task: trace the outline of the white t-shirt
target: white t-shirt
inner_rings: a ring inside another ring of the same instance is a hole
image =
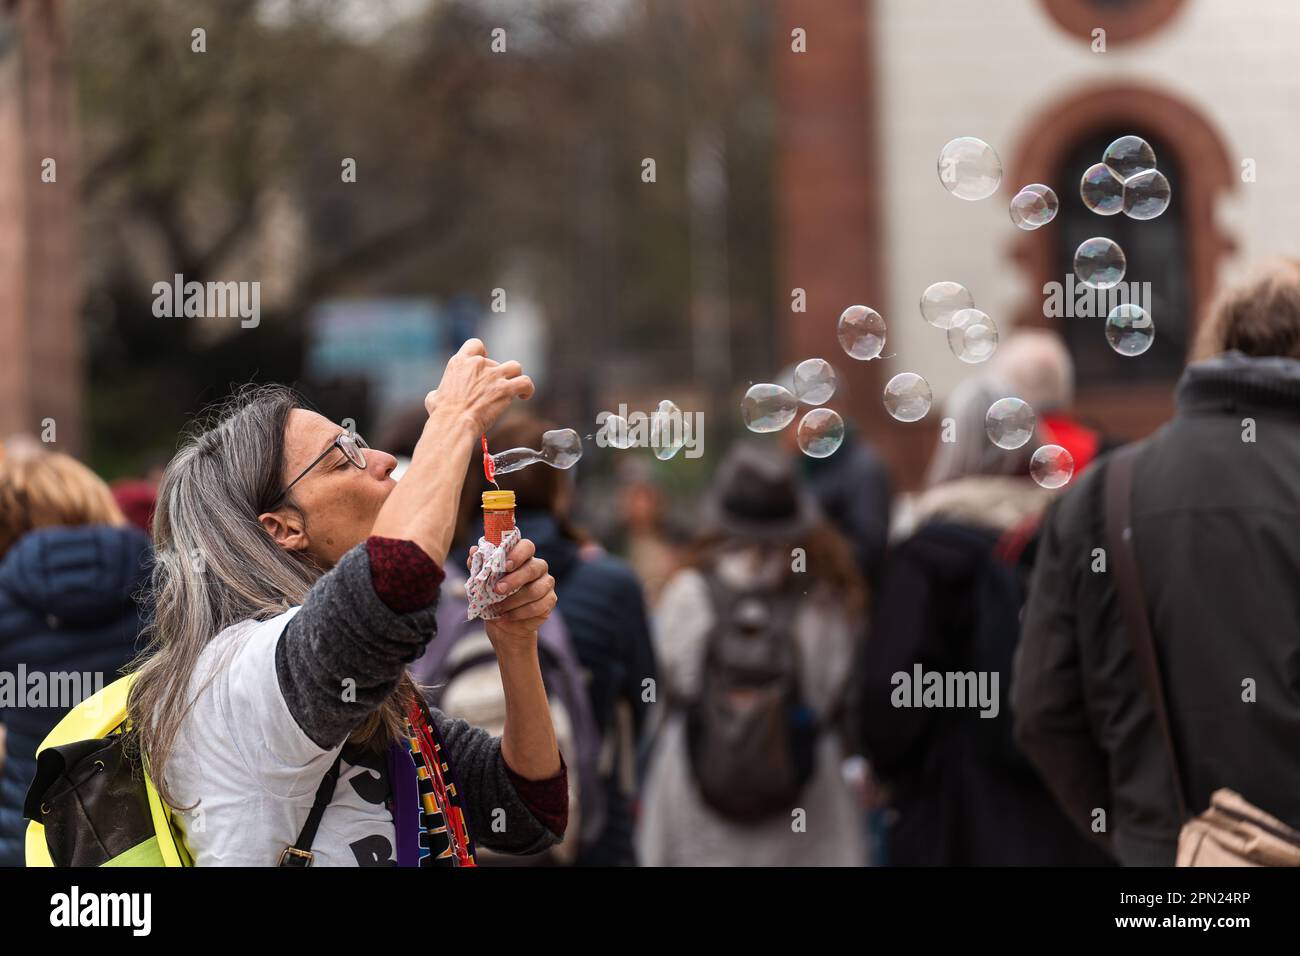
[[[274,655],[281,633],[299,608],[294,608],[270,620],[242,622],[221,632],[201,654],[190,688],[199,694],[179,733],[165,774],[178,805],[197,807],[173,812],[197,865],[275,866],[283,850],[295,841],[309,813],[320,782],[342,749],[339,782],[313,842],[314,866],[396,865],[394,822],[387,805],[386,756],[348,745],[322,750],[300,729],[279,688]]]

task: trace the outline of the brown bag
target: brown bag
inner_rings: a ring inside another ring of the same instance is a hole
[[[1132,538],[1131,503],[1134,461],[1141,445],[1131,444],[1113,453],[1108,461],[1105,488],[1106,534],[1125,631],[1131,644],[1141,677],[1152,704],[1168,757],[1181,825],[1175,866],[1300,866],[1300,832],[1261,810],[1233,791],[1222,787],[1212,794],[1210,807],[1199,816],[1189,820],[1160,677],[1155,645],[1145,604]]]

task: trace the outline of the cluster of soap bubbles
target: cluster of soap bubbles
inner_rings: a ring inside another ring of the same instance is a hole
[[[975,307],[973,296],[963,285],[953,281],[941,281],[932,284],[922,293],[920,304],[921,315],[930,325],[946,331],[949,348],[961,360],[972,365],[986,361],[996,349],[998,341],[998,329],[993,319]]]
[[[1114,215],[1121,212],[1133,219],[1148,220],[1161,215],[1169,206],[1171,191],[1167,179],[1158,171],[1154,149],[1138,136],[1126,135],[1116,139],[1106,148],[1101,162],[1093,165],[1082,176],[1080,192],[1084,204],[1098,215]],[[1118,244],[1106,237],[1094,237],[1080,244],[1074,256],[1075,274],[1086,287],[1109,290],[1123,280],[1127,266],[1126,256]],[[1154,326],[1149,314],[1137,304],[1124,303],[1110,310],[1105,327],[1105,336],[1111,348],[1120,355],[1130,357],[1145,353],[1154,341]]]
[[[650,415],[650,442],[657,459],[667,461],[674,457],[685,444],[683,413],[679,407],[670,400],[665,399],[660,401],[655,411]],[[629,422],[623,416],[612,414],[606,417],[602,426],[606,444],[617,449],[627,449],[631,443]]]
[[[1123,213],[1133,219],[1146,220],[1156,218],[1167,209],[1171,199],[1171,189],[1167,178],[1158,171],[1155,152],[1146,141],[1137,136],[1125,135],[1113,141],[1104,152],[1102,162],[1093,165],[1083,174],[1079,191],[1084,204],[1095,213],[1106,216]]]
[[[810,358],[799,363],[794,370],[792,390],[778,384],[761,383],[750,386],[741,403],[742,417],[747,428],[756,433],[770,433],[782,430],[794,420],[801,403],[816,406],[823,406],[835,393],[837,378],[833,367],[823,358]],[[796,441],[802,453],[814,458],[826,458],[833,454],[843,443],[845,427],[842,417],[831,408],[815,407],[804,415],[797,426]],[[857,307],[879,319],[878,342],[873,358],[883,346],[884,327],[879,315],[864,307]],[[846,344],[845,349],[850,355],[854,354]]]

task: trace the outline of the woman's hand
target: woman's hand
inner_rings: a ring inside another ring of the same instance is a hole
[[[508,568],[512,569],[497,582],[496,591],[510,596],[491,606],[499,616],[484,621],[487,635],[499,654],[534,649],[538,630],[557,604],[554,579],[548,572],[548,564],[536,555],[535,545],[529,539],[520,539],[508,554]],[[472,546],[467,563],[469,567],[477,548]]]
[[[431,417],[437,414],[454,421],[465,421],[475,433],[485,433],[514,398],[529,399],[534,393],[534,385],[517,361],[497,362],[487,357],[485,346],[479,339],[468,339],[448,362],[439,386],[425,397],[425,407]]]
[[[514,399],[531,397],[534,386],[517,361],[498,363],[488,358],[482,341],[470,338],[448,362],[440,386],[426,397],[425,403],[429,416],[407,471],[381,507],[371,534],[415,541],[440,566],[447,557],[466,471],[480,437]]]

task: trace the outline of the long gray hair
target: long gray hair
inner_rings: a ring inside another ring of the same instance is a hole
[[[311,586],[326,571],[303,553],[285,550],[276,544],[257,519],[279,497],[284,481],[285,431],[291,409],[303,406],[297,393],[280,385],[247,387],[215,409],[193,431],[167,467],[160,486],[153,524],[155,552],[146,647],[133,666],[136,676],[128,701],[132,747],[147,762],[150,776],[164,801],[172,803],[164,774],[180,728],[199,692],[191,684],[195,666],[208,643],[225,628],[244,620],[267,620],[304,601]],[[413,686],[406,678],[389,701],[351,736],[362,744],[377,745],[395,737]]]

